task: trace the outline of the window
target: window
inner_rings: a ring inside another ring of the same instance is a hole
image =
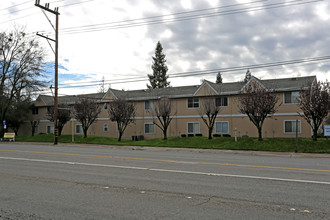
[[[300,93],[298,92],[285,92],[284,95],[284,104],[299,104],[300,98]]]
[[[108,103],[104,103],[104,110],[107,110],[108,108]]]
[[[289,121],[284,121],[284,133],[296,133],[296,120],[291,120]],[[298,120],[298,133],[301,133],[301,122],[302,121]]]
[[[32,107],[32,114],[34,115],[38,115],[38,107],[34,107],[33,109]]]
[[[37,124],[34,129],[34,133],[37,134],[39,133],[39,126]]]
[[[188,134],[193,134],[200,133],[200,123],[198,122],[190,122],[192,123],[188,123]]]
[[[199,108],[199,98],[188,98],[188,108]]]
[[[76,124],[75,129],[76,132],[74,133],[78,134],[82,134],[83,132],[82,125],[77,125]]]
[[[222,106],[220,107],[227,106],[228,106],[228,97],[224,96],[219,97],[215,98],[216,107],[217,106]]]
[[[145,110],[154,110],[155,108],[155,106],[154,101],[145,101]]]
[[[229,133],[229,122],[216,122],[215,125],[215,133],[225,133],[225,134]]]
[[[46,133],[49,134],[54,134],[54,125],[48,125],[47,128]]]
[[[105,131],[103,132],[107,132],[108,130],[108,124],[104,124],[103,130]]]
[[[154,134],[155,132],[155,125],[152,123],[148,123],[144,125],[145,133],[146,134]]]

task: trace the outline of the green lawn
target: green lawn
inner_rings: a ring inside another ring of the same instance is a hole
[[[119,143],[116,138],[92,136],[85,138],[75,134],[75,143],[77,143],[111,145],[120,145],[141,146],[164,147],[192,148],[209,149],[247,150],[262,151],[287,152],[295,152],[296,141],[295,138],[265,138],[261,143],[255,138],[238,138],[237,142],[231,137],[216,137],[209,141],[206,137],[190,137],[180,138],[182,137],[170,138],[167,140],[159,139],[155,139],[139,141],[123,140]],[[298,152],[311,153],[330,153],[330,139],[320,138],[316,142],[309,138],[299,138],[298,143]],[[40,134],[42,135],[28,136],[17,136],[16,141],[37,142],[53,142],[53,135]],[[58,140],[59,143],[72,143],[72,135],[61,135]]]

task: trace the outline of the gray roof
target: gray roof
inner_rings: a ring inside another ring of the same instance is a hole
[[[75,103],[77,101],[82,98],[87,98],[94,99],[98,101],[102,99],[104,97],[105,93],[94,93],[92,94],[74,95],[63,96],[59,96],[58,98],[58,102],[60,103],[71,104]],[[53,106],[54,104],[54,96],[41,95],[37,98],[39,98],[44,102],[46,106]]]
[[[175,87],[171,87],[156,89],[135,90],[127,91],[111,89],[110,88],[108,92],[115,94],[116,98],[134,100],[144,100],[157,99],[161,97],[179,98],[182,97],[192,97],[198,90],[203,84],[202,85],[188,86]],[[274,89],[277,91],[296,91],[301,89],[316,80],[316,76],[300,77],[289,78],[275,79],[271,79],[261,80],[257,78],[252,76],[251,78],[256,80],[264,86],[269,89]],[[218,84],[208,81],[204,81],[209,85],[219,94],[225,95],[229,95],[238,94],[247,83],[243,82],[224,83]],[[91,94],[87,94],[71,96],[59,96],[59,103],[63,103],[72,104],[77,101],[81,98],[88,98],[95,99],[98,101],[102,101],[106,93],[95,93]],[[39,98],[48,106],[54,105],[54,97],[52,96],[40,95]],[[106,101],[111,101],[109,100],[103,100]]]
[[[116,90],[112,89],[111,90],[116,97],[119,98],[134,100],[144,100],[153,99],[166,96],[169,97],[183,97],[192,96],[199,86],[197,85],[195,86],[189,86],[175,87],[171,87],[156,89],[135,90],[129,91]]]
[[[286,78],[276,79],[271,79],[261,80],[253,76],[252,77],[251,79],[257,80],[260,84],[264,86],[268,89],[273,89],[276,91],[289,91],[300,90],[313,82],[316,78],[315,76],[301,77]],[[207,81],[209,85],[215,89],[219,94],[236,94],[240,92],[241,90],[247,83],[243,82],[226,83],[218,84]]]

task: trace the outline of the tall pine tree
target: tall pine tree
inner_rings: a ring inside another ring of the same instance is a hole
[[[216,78],[216,84],[221,84],[223,79],[222,80],[222,76],[220,72],[218,72]]]
[[[166,64],[165,54],[163,52],[163,48],[160,42],[158,41],[155,51],[155,55],[153,58],[152,56],[153,62],[152,66],[153,74],[148,74],[150,85],[146,85],[149,89],[160,88],[164,88],[169,86],[170,82],[167,81],[168,77],[166,74],[168,70],[168,68]]]

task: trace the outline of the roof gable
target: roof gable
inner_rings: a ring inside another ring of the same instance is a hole
[[[109,102],[111,100],[118,99],[118,98],[114,93],[112,90],[113,89],[110,89],[106,92],[108,93],[105,93],[101,100],[101,102]]]
[[[47,105],[50,100],[51,96],[39,95],[37,99],[35,100],[34,104],[37,108],[38,107]]]
[[[244,91],[248,86],[254,86],[252,87],[256,86],[257,88],[261,88],[265,89],[266,88],[260,80],[253,76],[251,76],[251,77],[246,83],[240,90],[240,92]]]
[[[218,95],[218,93],[216,89],[212,87],[212,86],[208,81],[204,80],[203,82],[194,93],[193,96],[203,96]]]

